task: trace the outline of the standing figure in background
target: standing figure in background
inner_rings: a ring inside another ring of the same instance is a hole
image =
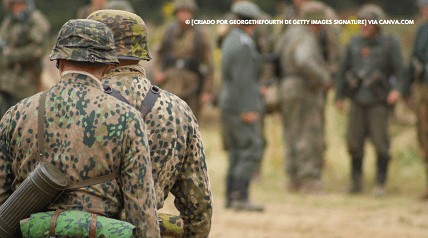
[[[390,139],[388,131],[388,122],[390,111],[390,107],[396,103],[400,96],[398,89],[400,84],[393,82],[400,82],[402,77],[403,61],[399,42],[394,36],[386,35],[380,25],[373,24],[361,25],[361,33],[353,38],[347,46],[338,74],[336,85],[336,105],[339,110],[344,110],[344,98],[349,97],[351,104],[348,118],[347,137],[347,144],[351,159],[351,180],[350,193],[360,193],[362,189],[362,173],[365,141],[368,136],[374,144],[377,157],[376,166],[376,185],[373,191],[373,195],[380,196],[385,195],[385,188],[388,166],[390,159]],[[358,19],[378,20],[385,19],[385,13],[379,6],[372,4],[366,4],[358,11]]]
[[[421,13],[422,21],[421,25],[418,27],[413,45],[413,49],[410,58],[410,60],[403,87],[403,97],[409,97],[412,88],[412,100],[414,101],[416,109],[417,124],[417,131],[418,139],[421,151],[421,155],[424,162],[427,182],[426,183],[426,188],[421,198],[428,201],[428,0],[420,0],[419,5]],[[414,87],[410,86],[414,83]]]
[[[281,76],[280,94],[281,112],[285,137],[286,159],[286,170],[289,176],[289,190],[298,192],[311,193],[318,193],[322,188],[322,171],[324,160],[324,153],[325,147],[323,127],[325,91],[331,80],[317,36],[323,25],[313,24],[308,25],[292,25],[285,31],[277,45],[276,51],[279,56],[279,61]],[[325,5],[317,1],[311,1],[304,4],[301,9],[301,19],[317,20],[324,19],[326,15]]]
[[[154,84],[155,84],[172,93],[178,96],[188,104],[197,118],[200,118],[201,105],[211,102],[211,93],[213,82],[214,67],[213,62],[212,48],[207,33],[199,26],[192,26],[185,21],[192,19],[197,6],[194,0],[175,0],[174,5],[174,12],[176,19],[167,29],[164,35],[159,49],[155,58]]]
[[[45,42],[47,42],[50,29],[50,25],[46,18],[39,10],[35,9],[33,0],[7,0],[10,13],[3,21],[0,28],[0,37],[1,49],[0,47],[2,75],[0,77],[0,117],[5,113],[8,108],[14,105],[23,98],[30,96],[42,90],[41,76],[42,72],[42,57],[45,52]]]
[[[249,191],[251,179],[259,164],[263,153],[263,148],[261,116],[264,110],[260,88],[261,57],[256,47],[256,45],[252,37],[257,26],[252,24],[246,25],[234,25],[227,35],[222,44],[222,85],[219,98],[219,103],[221,110],[221,118],[224,130],[225,136],[228,140],[229,166],[226,181],[226,208],[232,208],[237,210],[258,211],[263,211],[265,207],[254,204],[249,201]],[[240,1],[232,5],[232,12],[238,20],[251,19],[259,19],[261,16],[259,8],[254,3],[247,1]]]

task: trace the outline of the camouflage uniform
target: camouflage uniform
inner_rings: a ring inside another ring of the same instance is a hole
[[[146,134],[146,128],[139,112],[133,108],[104,93],[101,84],[98,79],[84,71],[65,71],[57,84],[47,91],[46,112],[44,117],[45,131],[45,147],[42,155],[64,173],[70,182],[77,182],[118,171],[118,177],[112,181],[64,192],[49,208],[50,210],[59,209],[72,209],[83,210],[115,218],[123,208],[127,215],[127,221],[136,225],[136,237],[159,237],[159,227],[157,223],[156,206],[150,159]],[[34,155],[37,150],[37,115],[40,93],[23,100],[9,110],[0,122],[0,162],[0,203],[4,202],[21,182],[29,175],[38,161]],[[114,64],[118,63],[114,53],[114,44],[112,32],[103,24],[89,20],[70,20],[63,26],[50,56],[51,60],[65,60]]]
[[[208,35],[202,27],[198,26],[188,26],[182,27],[178,21],[169,25],[164,35],[155,60],[155,71],[161,72],[165,75],[165,79],[158,86],[182,98],[190,107],[198,119],[201,108],[200,96],[203,93],[211,94],[214,70],[212,50],[210,41]],[[175,3],[175,11],[183,9],[196,10],[196,4],[191,0],[177,0]]]
[[[50,27],[49,23],[40,11],[34,9],[28,1],[27,9],[18,16],[9,13],[2,23],[0,30],[0,39],[3,45],[1,58],[2,64],[2,75],[0,78],[0,116],[4,114],[8,108],[12,106],[22,99],[32,95],[41,90],[42,57],[44,53],[44,43],[48,39],[48,35]],[[10,2],[21,2],[24,0],[14,0]]]
[[[257,170],[262,156],[263,150],[262,130],[260,117],[262,113],[264,109],[260,89],[261,57],[251,36],[240,28],[233,27],[224,40],[222,46],[222,85],[219,98],[219,103],[222,115],[221,118],[225,136],[228,140],[229,166],[226,181],[226,207],[231,207],[240,209],[240,205],[234,207],[234,203],[242,203],[243,206],[249,199],[249,187],[253,173]],[[252,3],[245,1],[240,1],[232,6],[232,11],[236,16],[252,18],[256,18],[259,14],[258,7]],[[241,117],[246,113],[256,113],[259,117],[255,120],[251,122],[244,122]],[[239,9],[255,9],[254,13],[248,14],[245,10],[242,14]],[[245,210],[263,210],[252,206],[241,207]]]
[[[184,223],[184,232],[183,237],[207,237],[210,231],[212,211],[212,196],[199,128],[195,117],[184,101],[167,91],[161,90],[159,97],[152,109],[144,119],[149,132],[149,145],[156,191],[158,209],[162,208],[170,191],[175,197],[175,205]],[[88,18],[103,22],[113,30],[115,36],[116,50],[119,59],[123,58],[137,60],[150,60],[150,55],[148,49],[146,29],[143,20],[134,14],[111,10],[103,10],[92,13]],[[142,102],[152,86],[150,82],[145,76],[144,70],[139,64],[120,66],[109,71],[103,78],[103,83],[121,92],[130,104],[139,110],[142,106]]]
[[[324,156],[324,141],[323,120],[324,90],[330,79],[324,60],[321,53],[321,49],[315,34],[309,30],[308,26],[300,25],[295,25],[289,27],[283,35],[276,49],[280,59],[279,61],[282,73],[280,91],[281,113],[285,137],[286,159],[286,169],[290,178],[290,189],[297,191],[301,189],[310,192],[318,190],[321,184],[322,171]]]
[[[428,46],[428,18],[418,27],[414,40],[413,49],[410,57],[410,61],[403,87],[403,96],[408,97],[410,94],[411,84],[415,85],[412,92],[416,108],[417,125],[416,123],[418,139],[422,154],[422,157],[424,161],[427,180],[426,189],[424,196],[426,200],[428,197]],[[420,7],[428,8],[428,1],[420,1]]]
[[[361,192],[362,167],[364,152],[364,143],[366,138],[370,137],[375,147],[377,158],[376,189],[381,189],[384,194],[383,188],[386,182],[387,170],[390,158],[390,145],[388,131],[388,125],[389,107],[387,104],[387,97],[390,91],[394,88],[398,88],[398,84],[392,85],[394,76],[396,81],[401,81],[403,64],[399,41],[395,37],[385,35],[378,27],[378,33],[372,38],[366,38],[362,35],[355,36],[347,46],[339,72],[336,84],[336,100],[342,100],[346,97],[349,97],[351,101],[351,106],[348,118],[347,139],[348,150],[352,159],[352,184],[350,193]],[[358,14],[361,19],[379,19],[383,17],[383,12],[379,7],[372,5],[365,5]]]

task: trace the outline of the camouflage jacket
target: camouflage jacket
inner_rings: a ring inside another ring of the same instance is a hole
[[[146,128],[137,110],[104,93],[98,80],[88,74],[77,71],[67,71],[62,76],[59,82],[48,91],[46,101],[45,124],[45,147],[42,155],[63,172],[69,181],[76,182],[118,171],[120,175],[115,180],[66,192],[60,196],[57,201],[48,209],[74,209],[83,210],[115,218],[123,208],[127,216],[127,221],[135,225],[137,229],[137,237],[159,237],[155,199],[147,139],[145,132]],[[37,114],[38,102],[40,93],[23,100],[7,112],[0,122],[0,205],[4,202],[18,185],[28,176],[37,162],[37,157],[33,155],[37,150]]]
[[[176,96],[161,89],[160,95],[150,113],[146,115],[145,120],[148,131],[150,154],[152,160],[153,174],[158,205],[158,209],[162,208],[165,200],[170,192],[175,196],[174,202],[184,222],[184,237],[207,237],[210,231],[212,211],[212,196],[201,138],[198,124],[192,112],[185,102]],[[140,110],[142,101],[147,94],[151,86],[150,82],[145,76],[144,69],[138,65],[118,67],[108,72],[104,77],[102,82],[121,92],[131,105]]]
[[[40,82],[39,79],[42,69],[42,57],[44,54],[44,47],[45,43],[49,37],[50,24],[40,11],[36,10],[31,11],[29,10],[24,12],[20,18],[14,17],[11,13],[6,17],[0,28],[0,39],[3,45],[1,52],[2,75],[0,75],[0,90],[4,91],[20,99],[33,95],[37,92],[36,88]]]
[[[175,94],[181,98],[186,98],[195,94],[198,90],[200,79],[198,73],[203,76],[203,84],[199,91],[204,92],[211,93],[213,85],[214,69],[214,64],[211,44],[207,33],[201,27],[190,27],[182,29],[177,25],[179,24],[175,22],[167,28],[159,49],[155,58],[155,70],[159,72],[165,72],[166,78],[164,84],[158,85],[166,90]],[[170,82],[175,80],[177,83]],[[194,68],[192,71],[190,68]]]
[[[301,25],[296,25],[294,26],[290,26],[282,36],[276,47],[276,51],[280,58],[280,65],[283,79],[283,84],[286,84],[281,89],[288,91],[282,95],[283,99],[293,99],[297,98],[306,99],[320,100],[319,97],[330,82],[330,76],[326,66],[326,62],[322,56],[321,49],[316,37],[309,29],[307,26]]]

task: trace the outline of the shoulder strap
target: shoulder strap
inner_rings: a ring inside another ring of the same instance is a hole
[[[152,85],[152,86],[145,98],[143,99],[141,108],[139,109],[142,114],[143,119],[151,110],[157,100],[158,96],[159,98],[160,88],[154,85]]]
[[[120,92],[114,89],[112,89],[109,85],[105,85],[104,83],[103,88],[103,89],[105,93],[110,95],[123,102],[129,105],[130,103],[126,100],[127,99],[123,97]]]
[[[44,139],[45,133],[44,122],[45,106],[47,91],[46,91],[42,93],[39,98],[38,117],[38,154],[40,162],[42,160],[44,144]]]
[[[113,180],[117,178],[120,175],[116,172],[114,172],[108,174],[88,179],[73,183],[69,181],[68,180],[69,184],[67,187],[67,190],[70,190],[85,187],[94,185],[99,184],[105,183]]]
[[[39,160],[42,160],[44,143],[45,130],[44,123],[45,105],[47,93],[47,91],[46,91],[41,94],[39,98],[38,119],[38,150]],[[69,186],[67,186],[67,189],[73,189],[104,183],[110,181],[118,177],[118,173],[116,172],[117,173],[112,173],[105,175],[81,181],[82,182],[74,183],[70,183],[70,181],[67,182],[69,182]]]

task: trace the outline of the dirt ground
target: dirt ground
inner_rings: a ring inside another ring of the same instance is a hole
[[[365,186],[363,194],[356,196],[346,194],[349,177],[349,161],[343,141],[345,122],[345,115],[337,112],[329,105],[326,113],[327,125],[327,146],[324,176],[325,193],[318,195],[291,194],[285,188],[287,179],[283,169],[283,160],[282,131],[278,115],[268,116],[265,128],[268,144],[260,177],[253,185],[250,193],[253,201],[266,205],[266,210],[262,213],[237,212],[224,209],[224,179],[227,166],[226,153],[222,150],[217,108],[209,108],[204,111],[204,116],[201,121],[201,128],[205,151],[214,198],[214,212],[210,237],[215,238],[231,237],[238,238],[279,238],[283,237],[310,238],[314,237],[343,238],[371,237],[382,238],[419,238],[428,237],[428,201],[419,201],[418,196],[423,190],[425,178],[423,173],[422,164],[418,156],[415,135],[412,125],[396,126],[391,129],[393,158],[390,169],[390,176],[387,188],[388,194],[383,198],[372,197],[374,157],[372,147],[368,149],[364,167],[365,173]],[[54,64],[47,60],[45,64],[44,85],[48,87],[54,84],[58,77]],[[176,214],[171,194],[161,212]]]
[[[326,152],[326,159],[324,175],[324,183],[325,191],[318,195],[306,195],[289,193],[285,188],[287,179],[283,169],[283,161],[282,134],[278,115],[268,117],[266,123],[266,133],[269,145],[266,151],[260,178],[254,183],[251,193],[252,200],[266,205],[266,210],[262,213],[237,212],[224,209],[224,181],[227,164],[226,154],[221,148],[221,141],[218,124],[218,113],[216,109],[207,110],[205,116],[201,122],[201,127],[211,182],[214,193],[214,211],[210,238],[230,237],[241,238],[274,238],[285,237],[308,238],[317,237],[350,238],[365,237],[388,238],[394,237],[401,238],[407,237],[411,238],[428,237],[428,201],[422,201],[418,198],[424,187],[424,176],[420,160],[412,152],[417,151],[417,145],[415,139],[415,133],[412,126],[400,126],[391,128],[394,159],[391,163],[390,170],[390,177],[387,188],[388,194],[384,197],[375,197],[370,193],[373,187],[374,169],[374,157],[372,149],[369,145],[365,162],[365,172],[364,191],[361,195],[353,196],[347,194],[348,180],[348,159],[342,137],[344,128],[343,123],[345,115],[339,114],[333,108],[327,107],[327,138],[328,148]],[[171,196],[166,206],[162,211],[177,214],[172,204]]]

